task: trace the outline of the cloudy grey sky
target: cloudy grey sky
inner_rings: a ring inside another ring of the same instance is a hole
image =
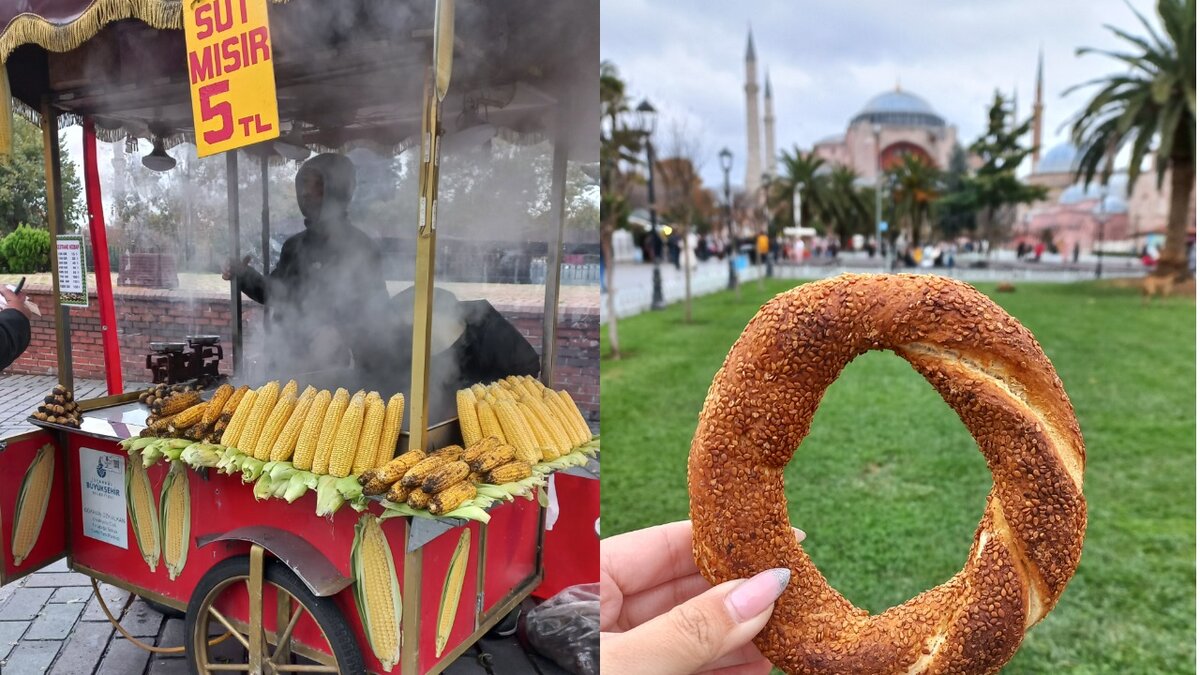
[[[996,87],[1010,97],[1015,87],[1024,117],[1031,112],[1039,44],[1045,51],[1045,149],[1068,137],[1062,126],[1087,100],[1087,92],[1061,96],[1070,85],[1121,70],[1116,61],[1095,55],[1075,57],[1078,46],[1119,47],[1121,42],[1103,27],[1106,22],[1140,34],[1142,26],[1122,0],[1003,0],[994,2],[861,0],[838,2],[748,0],[736,3],[719,0],[603,0],[601,4],[601,57],[616,64],[635,102],[646,96],[660,111],[659,130],[680,124],[699,135],[706,160],[701,167],[706,182],[715,186],[722,178],[715,154],[726,145],[736,154],[731,179],[739,184],[744,176],[745,134],[744,60],[747,26],[752,25],[760,72],[769,67],[775,101],[777,147],[810,147],[813,141],[844,130],[848,122],[870,97],[897,85],[926,99],[957,131],[965,147],[983,130],[987,106]],[[1157,25],[1153,0],[1129,0],[1132,6]]]

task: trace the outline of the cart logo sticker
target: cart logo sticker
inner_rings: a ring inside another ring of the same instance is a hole
[[[80,485],[84,536],[122,548],[127,548],[127,505],[125,471],[125,456],[84,447],[80,449],[81,475]]]
[[[267,0],[194,0],[183,13],[195,136],[199,156],[204,157],[279,137],[279,121],[273,64],[273,52],[269,33]]]

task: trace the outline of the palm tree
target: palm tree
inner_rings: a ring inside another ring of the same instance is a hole
[[[601,245],[605,268],[605,284],[608,289],[608,334],[612,359],[620,359],[620,354],[614,297],[613,276],[615,266],[612,244],[613,233],[625,220],[630,212],[627,196],[628,181],[621,164],[636,164],[642,140],[641,134],[630,129],[621,120],[629,111],[624,81],[620,78],[614,65],[606,61],[601,64],[600,84],[602,120],[601,133]]]
[[[868,234],[872,232],[873,208],[873,193],[859,187],[856,183],[859,177],[851,168],[837,165],[828,176],[826,202],[828,226],[843,244],[854,234]]]
[[[773,200],[785,214],[785,221],[792,226],[796,226],[791,205],[795,192],[799,186],[801,201],[801,225],[814,226],[814,219],[823,221],[828,212],[827,188],[829,179],[824,160],[812,153],[805,153],[795,146],[791,152],[784,150],[780,157],[782,164],[782,171],[770,188],[774,191]]]
[[[922,156],[912,153],[904,153],[899,162],[887,171],[893,188],[893,199],[897,214],[909,231],[909,242],[914,247],[918,246],[923,238],[924,227],[931,214],[934,201],[938,198],[940,191],[940,171]]]
[[[1130,67],[1126,73],[1114,74],[1072,87],[1067,93],[1082,87],[1102,85],[1098,92],[1072,122],[1072,140],[1082,149],[1077,173],[1089,184],[1099,171],[1101,181],[1106,183],[1112,170],[1110,158],[1131,142],[1128,170],[1128,189],[1132,191],[1146,157],[1153,156],[1159,190],[1168,169],[1171,175],[1170,198],[1166,238],[1156,275],[1177,277],[1186,274],[1186,238],[1188,207],[1195,180],[1196,0],[1159,0],[1157,10],[1165,36],[1160,34],[1139,12],[1133,11],[1150,37],[1141,37],[1109,25],[1111,32],[1132,45],[1132,51],[1124,52],[1079,48],[1077,54],[1097,53],[1114,58]]]

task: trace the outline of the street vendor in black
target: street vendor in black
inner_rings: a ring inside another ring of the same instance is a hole
[[[270,313],[270,332],[267,352],[273,369],[302,372],[348,365],[351,353],[358,367],[368,367],[373,348],[363,343],[380,330],[374,323],[386,310],[388,298],[377,241],[349,223],[348,213],[356,182],[354,164],[343,155],[326,153],[304,162],[296,176],[297,201],[304,218],[305,230],[285,240],[277,266],[265,277],[242,260],[226,269],[225,279],[236,273],[241,290],[253,300],[267,306]]]

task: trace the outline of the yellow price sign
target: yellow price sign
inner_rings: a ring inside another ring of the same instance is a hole
[[[185,0],[184,21],[195,136],[199,156],[203,157],[279,137],[279,121],[266,0]]]

